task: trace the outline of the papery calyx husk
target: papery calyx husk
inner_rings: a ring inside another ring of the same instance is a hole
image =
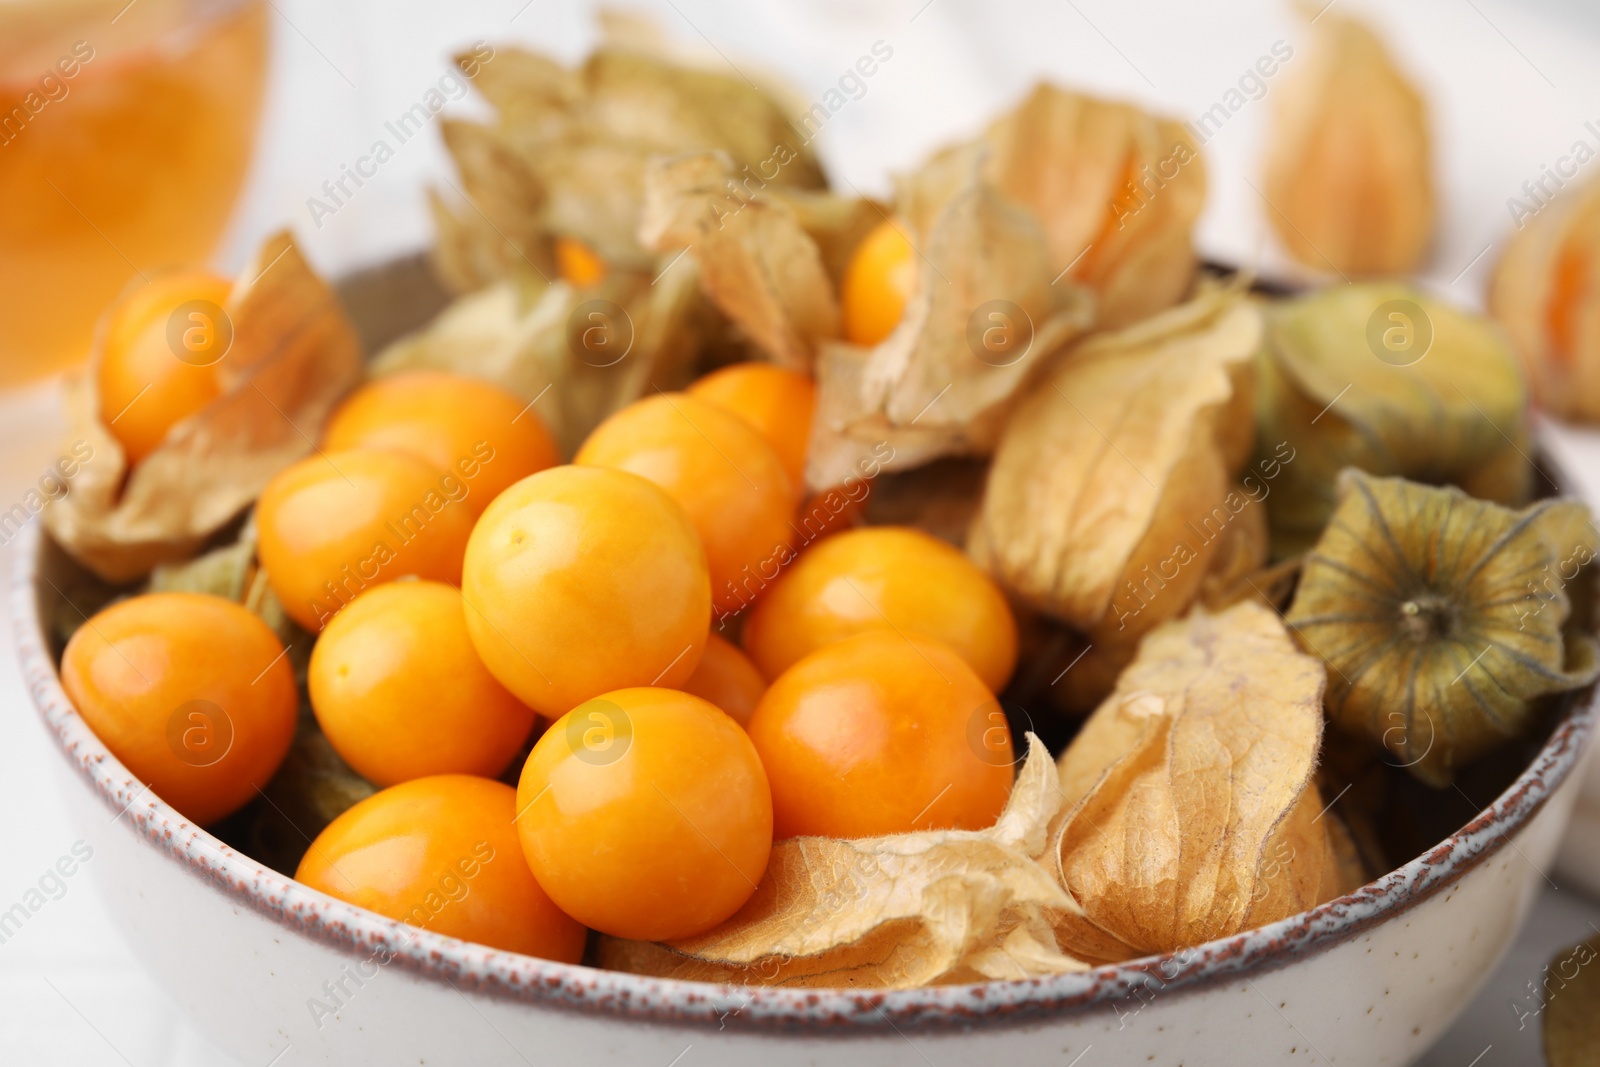
[[[1329,664],[1328,715],[1335,723],[1386,748],[1397,763],[1428,784],[1447,786],[1458,768],[1526,731],[1533,725],[1537,698],[1588,684],[1600,671],[1594,635],[1565,629],[1570,610],[1568,583],[1589,580],[1583,569],[1595,556],[1597,538],[1586,508],[1574,501],[1547,499],[1519,512],[1471,497],[1452,487],[1439,488],[1348,470],[1339,479],[1339,505],[1325,533],[1305,561],[1296,596],[1287,617],[1303,647]]]
[[[1558,415],[1592,421],[1600,419],[1600,181],[1592,180],[1578,188],[1564,192],[1548,203],[1527,203],[1513,197],[1518,230],[1512,235],[1494,271],[1488,295],[1489,310],[1508,332],[1540,406]]]
[[[868,203],[814,192],[791,193],[739,175],[732,158],[721,152],[656,158],[646,167],[645,202],[638,233],[641,244],[668,259],[668,272],[682,255],[698,264],[705,294],[773,363],[809,372],[820,344],[840,336],[840,311],[835,279],[819,240],[854,244],[879,215]]]
[[[1048,827],[1061,802],[1054,769],[1044,745],[1030,734],[1028,755],[1005,811],[993,827],[982,831],[945,830],[846,840],[802,836],[777,843],[757,893],[733,917],[705,935],[662,944],[602,938],[599,956],[602,967],[658,976],[742,984],[891,988],[1027,977],[1084,969],[1084,964],[1058,951],[1051,926],[1076,908],[1039,860],[1048,847]]]
[[[1185,125],[1124,103],[1108,101],[1041,82],[1012,110],[995,120],[978,139],[944,150],[925,170],[958,170],[977,160],[982,178],[1005,197],[1027,208],[1041,222],[1055,271],[1093,291],[1098,305],[1098,327],[1115,329],[1177,303],[1188,292],[1197,270],[1191,232],[1205,202],[1206,174],[1198,143]],[[912,214],[917,192],[905,190],[901,211]]]
[[[1277,90],[1264,177],[1265,213],[1291,255],[1305,266],[1346,275],[1365,276],[1408,273],[1420,264],[1432,238],[1435,213],[1427,108],[1421,96],[1399,69],[1373,30],[1357,19],[1325,8],[1309,26],[1315,40],[1306,59],[1288,65]]]
[[[1065,805],[1052,844],[1060,879],[1081,910],[1063,913],[1056,929],[1062,950],[1096,964],[1180,949],[1287,917],[1351,890],[1364,880],[1351,848],[1324,808],[1313,778],[1321,738],[1324,670],[1320,661],[1297,650],[1276,613],[1256,603],[1242,603],[1214,616],[1198,610],[1149,634],[1110,695],[1057,762]]]
[[[1264,559],[1263,508],[1271,479],[1254,470],[1239,480],[1252,448],[1253,362],[1262,332],[1257,308],[1237,290],[1215,290],[1118,333],[1095,336],[1072,350],[1034,387],[1008,423],[993,460],[981,509],[969,538],[968,552],[1018,597],[1087,636],[1094,650],[1059,683],[1084,690],[1078,707],[1093,707],[1108,690],[1117,670],[1129,660],[1140,636],[1188,608],[1216,567],[1247,574]]]
[[[360,377],[362,356],[358,337],[336,294],[310,267],[287,230],[267,239],[242,270],[222,308],[232,325],[232,343],[215,367],[221,393],[193,415],[176,424],[155,450],[129,471],[125,454],[101,416],[96,384],[103,337],[97,338],[86,369],[68,379],[66,401],[72,438],[88,451],[66,494],[43,511],[42,518],[57,543],[102,579],[120,583],[142,577],[160,563],[184,559],[250,504],[273,475],[308,452],[331,408]]]
[[[441,129],[471,203],[457,207],[435,197],[443,273],[458,288],[475,288],[504,276],[527,272],[554,277],[549,243],[560,235],[580,240],[613,267],[653,273],[655,258],[635,236],[643,204],[645,168],[652,156],[722,150],[740,170],[782,187],[819,188],[824,184],[821,169],[783,102],[731,70],[699,68],[641,37],[637,21],[603,20],[610,37],[578,67],[572,69],[544,56],[505,46],[463,54],[456,62],[498,113],[490,125],[447,119]]]
[[[971,164],[958,172],[930,168],[902,182],[901,207],[917,253],[915,282],[901,321],[889,337],[869,351],[844,343],[824,344],[816,364],[819,390],[806,478],[812,488],[823,489],[860,475],[869,462],[888,470],[910,469],[944,456],[988,454],[1025,383],[1093,322],[1093,304],[1086,290],[1057,275],[1039,219],[1003,196]]]
[[[1336,475],[1346,466],[1433,483],[1457,483],[1471,495],[1509,505],[1525,503],[1532,479],[1526,385],[1503,335],[1492,321],[1440,302],[1401,282],[1340,285],[1268,306],[1259,380],[1257,455],[1292,454],[1268,504],[1275,553],[1281,557],[1303,551],[1315,540],[1334,508]]]
[[[564,456],[570,457],[588,434],[604,417],[656,387],[667,391],[686,385],[711,322],[694,263],[679,265],[656,280],[616,271],[597,287],[579,290],[561,282],[535,288],[532,299],[510,279],[459,298],[424,329],[394,342],[374,360],[370,371],[376,375],[417,368],[442,370],[488,380],[525,399],[555,437]]]

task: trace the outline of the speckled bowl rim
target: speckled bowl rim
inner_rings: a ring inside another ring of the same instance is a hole
[[[1578,696],[1529,767],[1487,808],[1434,848],[1355,892],[1275,923],[1178,953],[1052,977],[895,991],[746,987],[646,977],[519,955],[410,927],[311,889],[237,852],[154,796],[109,752],[78,714],[60,686],[39,614],[40,555],[45,542],[35,523],[17,539],[11,599],[20,667],[40,715],[70,761],[122,823],[228,897],[288,929],[356,956],[389,953],[392,965],[453,987],[521,1001],[532,1006],[643,1023],[765,1030],[837,1037],[966,1029],[976,1025],[1037,1025],[1087,1013],[1129,998],[1159,979],[1162,991],[1194,991],[1273,970],[1318,955],[1448,888],[1507,844],[1511,835],[1526,825],[1577,766],[1592,735],[1597,711],[1594,687]]]

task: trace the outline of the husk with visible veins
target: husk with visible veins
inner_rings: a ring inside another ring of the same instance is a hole
[[[160,446],[129,472],[124,451],[101,420],[96,382],[101,355],[98,339],[86,370],[68,379],[66,400],[73,439],[85,441],[94,451],[73,481],[70,492],[43,512],[43,520],[58,543],[103,579],[119,583],[139,578],[161,563],[185,558],[251,503],[272,476],[307,452],[332,406],[360,378],[361,354],[357,335],[333,291],[310,269],[287,230],[266,240],[242,271],[223,308],[233,324],[233,342],[217,367],[222,392],[197,413],[174,426]]]
[[[799,213],[781,198],[752,192],[735,194],[735,165],[725,153],[704,153],[654,159],[646,169],[644,211],[639,227],[640,242],[657,253],[690,257],[699,265],[704,292],[775,364],[809,372],[817,345],[840,334],[840,310],[834,287],[816,241],[805,231]]]
[[[474,83],[498,114],[490,125],[447,119],[440,127],[472,204],[456,207],[435,196],[434,211],[441,230],[440,271],[457,288],[476,288],[508,275],[530,272],[551,277],[550,241],[561,235],[581,240],[615,269],[645,271],[655,266],[655,257],[635,237],[644,199],[644,173],[652,156],[722,150],[740,169],[775,185],[806,189],[824,185],[821,168],[780,101],[736,75],[687,65],[658,48],[642,48],[635,28],[608,20],[609,38],[576,69],[519,48],[499,48],[490,60],[474,64],[469,56],[458,57],[457,66],[478,68]],[[787,159],[779,166],[773,158],[781,146]]]
[[[1140,636],[1190,606],[1214,570],[1223,583],[1248,573],[1264,559],[1265,539],[1260,535],[1259,499],[1236,482],[1251,448],[1253,360],[1261,335],[1260,313],[1237,291],[1216,290],[1119,333],[1095,336],[1071,352],[1030,394],[1010,420],[994,457],[983,503],[969,539],[968,552],[1016,595],[1086,635],[1093,649],[1059,681],[1069,706],[1092,707],[1108,692],[1118,670],[1130,659]]]
[[[592,428],[611,413],[654,388],[670,390],[686,385],[703,341],[712,327],[712,313],[700,297],[696,265],[681,263],[668,270],[652,285],[647,277],[613,272],[597,287],[579,291],[562,282],[535,288],[531,301],[520,286],[509,280],[459,298],[425,329],[389,345],[371,365],[375,375],[419,367],[443,370],[489,380],[528,400],[557,441],[564,456],[570,457]],[[604,347],[585,346],[584,337],[606,338],[608,344],[623,345],[631,334],[631,346],[616,361]],[[592,301],[606,301],[609,307],[584,310]]]
[[[983,177],[1005,196],[1029,208],[1043,225],[1052,263],[1096,294],[1100,327],[1114,329],[1142,319],[1179,301],[1188,292],[1197,268],[1191,233],[1205,202],[1206,174],[1198,145],[1184,124],[1130,106],[1040,84],[1013,110],[993,122],[976,144],[951,150],[981,153]]]
[[[1276,97],[1264,177],[1265,214],[1290,254],[1306,266],[1348,275],[1395,275],[1409,273],[1420,264],[1432,238],[1435,212],[1427,109],[1422,97],[1399,70],[1371,27],[1338,11],[1321,11],[1310,28],[1315,40],[1307,58],[1288,64]]]
[[[1519,512],[1469,497],[1454,487],[1437,488],[1394,478],[1375,478],[1352,468],[1339,477],[1340,502],[1325,533],[1307,557],[1288,619],[1306,649],[1329,664],[1328,716],[1341,727],[1389,750],[1410,773],[1433,786],[1448,786],[1458,768],[1528,730],[1535,720],[1535,698],[1589,684],[1600,674],[1600,653],[1592,633],[1564,631],[1570,609],[1568,584],[1593,581],[1586,568],[1596,555],[1596,535],[1586,507],[1575,501],[1547,500]]]
[[[1590,180],[1582,186],[1562,193],[1544,206],[1522,203],[1517,231],[1511,236],[1494,271],[1488,293],[1488,308],[1509,334],[1540,406],[1558,415],[1590,421],[1600,420],[1600,181]]]
[[[1338,472],[1346,466],[1433,483],[1454,482],[1475,496],[1514,506],[1527,500],[1532,476],[1526,385],[1504,338],[1491,320],[1446,305],[1401,282],[1341,285],[1267,306],[1265,342],[1259,367],[1258,458],[1284,448],[1295,457],[1283,467],[1268,505],[1275,551],[1280,557],[1304,551],[1316,540],[1334,507]],[[1431,332],[1431,347],[1416,355]]]
[[[598,957],[602,967],[658,976],[744,984],[892,988],[1034,976],[1083,969],[1084,964],[1058,951],[1051,927],[1075,907],[1037,858],[1048,848],[1047,828],[1061,801],[1045,746],[1030,734],[1029,753],[1004,814],[986,831],[930,831],[851,840],[803,837],[776,843],[765,877],[749,902],[729,920],[702,936],[661,944],[602,938]]]
[[[905,470],[947,455],[988,454],[1025,381],[1093,322],[1092,302],[1085,291],[1065,280],[1057,284],[1044,234],[1032,213],[1006,200],[970,166],[957,182],[941,174],[925,174],[911,180],[910,187],[922,190],[910,220],[918,250],[916,281],[901,322],[884,342],[869,350],[841,343],[823,345],[817,365],[819,391],[806,478],[810,486],[821,489],[859,475],[864,463],[885,442],[894,452],[882,469]],[[976,324],[979,335],[992,324],[1008,331],[1009,345],[999,356],[980,357],[972,323],[984,304],[1003,299],[1020,310]]]
[[[1283,918],[1352,889],[1364,879],[1348,840],[1331,838],[1313,777],[1321,737],[1324,670],[1319,661],[1296,650],[1275,611],[1245,602],[1214,616],[1200,610],[1149,633],[1112,694],[1089,719],[1057,764],[1065,804],[1051,843],[1060,879],[1080,909],[1059,913],[1057,931],[1062,950],[1094,964],[1181,949]]]

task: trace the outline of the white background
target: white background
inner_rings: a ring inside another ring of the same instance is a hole
[[[1288,5],[1254,0],[1232,2],[824,0],[785,4],[707,0],[636,3],[686,42],[738,67],[777,70],[809,101],[818,99],[877,40],[893,48],[893,56],[826,128],[817,144],[839,185],[884,194],[888,175],[947,139],[969,134],[1041,76],[1152,105],[1187,120],[1207,110],[1280,38],[1300,51],[1306,35]],[[415,248],[429,238],[421,191],[448,171],[434,132],[410,141],[348,205],[317,227],[306,202],[444,74],[449,51],[478,39],[528,42],[571,60],[581,56],[595,38],[589,4],[545,0],[340,0],[275,0],[272,78],[260,149],[238,216],[218,256],[218,266],[236,269],[263,234],[286,223],[294,228],[316,265],[331,274]],[[1505,201],[1585,134],[1584,122],[1600,119],[1600,8],[1591,0],[1549,0],[1517,7],[1493,0],[1421,0],[1383,5],[1384,34],[1433,103],[1442,229],[1427,274],[1429,284],[1465,303],[1476,303],[1511,220]],[[172,1010],[116,937],[83,874],[0,949],[0,1065],[229,1066]],[[0,676],[0,910],[20,897],[77,839],[59,810],[57,756],[31,712],[9,656],[2,657]],[[1510,1005],[1556,949],[1600,930],[1600,906],[1551,886],[1518,946],[1462,1020],[1424,1062],[1431,1067],[1494,1067],[1541,1062],[1536,1022],[1519,1032]],[[1268,83],[1267,98],[1246,104],[1205,147],[1212,194],[1199,234],[1206,253],[1269,271],[1288,269],[1269,237],[1258,187],[1260,133],[1290,63]],[[58,451],[54,386],[47,384],[0,398],[0,500],[15,500]],[[1600,463],[1579,472],[1600,485]],[[1344,8],[1376,10],[1355,0],[1336,0]]]

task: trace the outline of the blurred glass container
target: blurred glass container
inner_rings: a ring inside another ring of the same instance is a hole
[[[77,362],[86,355],[96,320],[107,304],[139,274],[173,265],[205,263],[228,221],[247,169],[259,117],[267,60],[267,3],[253,0],[0,0],[0,387],[25,381]]]

